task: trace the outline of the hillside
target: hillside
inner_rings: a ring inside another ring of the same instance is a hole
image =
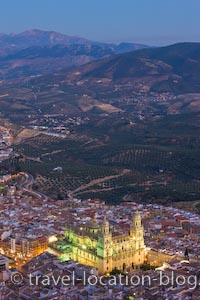
[[[81,79],[93,80],[102,78],[106,78],[118,83],[126,83],[129,81],[135,81],[145,84],[151,91],[162,92],[186,93],[199,92],[200,88],[200,43],[181,43],[165,47],[144,49],[128,53],[117,55],[103,59],[97,62],[92,62],[79,69]]]
[[[200,44],[184,43],[156,49],[145,49],[109,57],[91,62],[83,66],[72,68],[72,63],[77,64],[86,62],[92,57],[88,55],[93,52],[93,60],[102,55],[108,55],[110,50],[95,45],[57,46],[43,48],[33,47],[8,56],[7,61],[0,59],[1,73],[7,72],[7,65],[14,64],[9,70],[7,76],[11,77],[10,81],[0,83],[1,92],[0,101],[2,115],[13,120],[22,119],[25,123],[29,114],[29,119],[36,118],[42,114],[65,114],[72,115],[84,113],[95,115],[103,113],[132,112],[137,118],[140,114],[142,118],[148,115],[160,115],[195,112],[200,110],[200,61],[199,56]],[[50,74],[33,78],[15,79],[30,73],[37,75],[38,69],[42,74],[51,70]],[[71,69],[62,69],[67,63],[71,64]],[[86,55],[78,55],[85,51]],[[24,61],[27,65],[20,66]],[[69,55],[70,51],[73,55]]]

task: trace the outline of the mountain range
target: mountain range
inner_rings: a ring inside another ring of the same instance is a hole
[[[53,34],[52,45],[28,47],[0,57],[0,84],[1,94],[0,105],[2,113],[8,116],[9,112],[12,119],[16,117],[24,118],[27,114],[37,117],[39,110],[45,114],[64,113],[72,115],[84,112],[95,114],[104,112],[113,113],[123,112],[128,113],[130,108],[136,114],[150,112],[154,114],[192,112],[200,110],[200,43],[181,43],[159,48],[145,48],[124,53],[116,53],[127,47],[122,44],[118,45],[104,44],[83,40],[82,44],[78,38],[77,44],[56,44],[57,40]],[[163,101],[162,93],[168,93],[167,100]],[[48,36],[45,43],[50,43],[50,33],[44,33]],[[33,31],[21,35],[24,36],[33,35]],[[36,32],[37,40],[40,40],[39,36],[44,34]],[[135,46],[128,44],[127,49]],[[66,36],[65,43],[70,40]],[[157,94],[152,96],[152,92]]]
[[[0,34],[0,78],[3,79],[48,74],[46,73],[54,72],[63,68],[69,68],[82,65],[91,61],[115,54],[123,53],[144,48],[148,46],[131,43],[111,44],[92,41],[79,37],[74,37],[51,31],[29,30],[22,33],[16,34]]]

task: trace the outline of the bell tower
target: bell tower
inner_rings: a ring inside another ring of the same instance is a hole
[[[104,219],[102,226],[101,225],[101,229],[102,235],[106,237],[107,236],[110,234],[110,228],[109,223],[106,218],[105,216]]]
[[[100,273],[112,272],[112,255],[113,251],[112,246],[112,235],[110,231],[110,228],[108,220],[105,217],[103,222],[101,226],[101,230],[100,234],[98,238],[97,249],[97,256],[99,257],[98,259],[99,261],[98,266]]]
[[[134,248],[134,253],[135,251],[133,262],[132,260],[132,265],[139,265],[143,263],[144,261],[144,252],[145,248],[144,241],[144,229],[143,227],[140,213],[137,211],[136,211],[133,217],[131,226],[130,227],[130,238],[132,242],[132,244]]]
[[[130,227],[130,235],[133,239],[134,237],[137,245],[138,244],[141,246],[138,248],[144,247],[144,229],[143,227],[140,213],[137,211],[136,211],[133,217],[131,226]]]

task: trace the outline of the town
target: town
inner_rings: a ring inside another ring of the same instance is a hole
[[[7,174],[1,177],[0,208],[0,215],[1,225],[0,229],[1,277],[1,293],[8,299],[30,299],[30,294],[33,299],[54,299],[58,297],[62,299],[105,299],[105,294],[108,299],[149,299],[149,295],[161,299],[187,299],[189,293],[194,299],[198,299],[199,293],[193,281],[185,280],[196,273],[197,279],[200,266],[200,246],[199,241],[200,217],[194,213],[175,208],[152,204],[140,204],[130,200],[122,202],[118,205],[108,205],[104,201],[96,199],[83,200],[70,196],[66,199],[56,201],[39,192],[32,190],[34,180],[32,176],[23,172],[19,172],[15,174]],[[9,130],[1,129],[2,143],[5,149],[12,146],[12,139],[9,134]],[[131,276],[141,276],[148,275],[154,281],[143,286],[144,282],[131,283]],[[102,262],[105,268],[97,264],[100,251],[104,251],[104,239],[108,240],[109,253],[102,255]],[[170,278],[168,283],[161,285],[155,283],[159,278],[161,272]],[[101,250],[95,248],[95,239],[89,237],[96,236],[102,240]],[[112,287],[108,284],[112,277],[117,275],[117,282]],[[129,279],[126,285],[123,279],[119,285],[120,274],[124,274]],[[58,279],[69,275],[69,281],[67,285]],[[172,284],[172,275],[182,279]],[[43,283],[47,275],[50,279],[48,286]],[[109,268],[106,270],[106,260],[113,260],[112,264],[108,263]],[[57,286],[52,278],[58,278]],[[129,249],[133,251],[133,256],[129,255]],[[74,255],[77,248],[79,255]],[[101,227],[105,230],[103,236]],[[94,275],[98,279],[94,282]],[[104,276],[102,285],[101,276]],[[40,280],[36,278],[40,274]],[[113,245],[115,239],[117,244]]]

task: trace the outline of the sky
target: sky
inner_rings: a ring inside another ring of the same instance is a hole
[[[117,43],[122,42],[135,42],[152,45],[165,45],[185,41],[193,41],[200,42],[200,0],[0,0],[0,33],[18,33],[30,29],[52,30],[60,32],[65,34],[79,36],[92,40]]]

